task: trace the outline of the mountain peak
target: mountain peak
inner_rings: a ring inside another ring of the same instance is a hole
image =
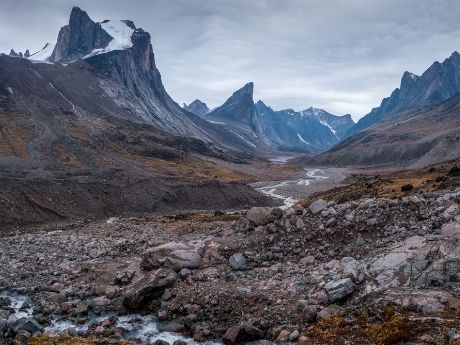
[[[86,12],[79,7],[77,6],[73,6],[71,12],[70,17],[71,19],[76,16],[86,15],[89,19],[89,17]]]
[[[205,103],[198,99],[197,99],[188,105],[184,103],[183,108],[188,111],[196,115],[200,116],[204,116],[210,113],[210,109],[208,107]]]
[[[402,77],[402,81],[415,81],[420,77],[413,73],[406,71],[405,71]]]
[[[235,99],[241,99],[243,98],[249,100],[253,103],[253,99],[254,83],[250,82],[244,85],[244,86],[233,93],[233,94],[226,103]]]
[[[254,82],[249,82],[241,88],[233,93],[231,97],[221,106],[216,109],[209,115],[220,118],[223,120],[234,122],[249,126],[255,131],[258,126],[256,116],[256,107],[253,100]]]
[[[92,21],[86,12],[77,7],[73,7],[70,16],[68,25],[62,27],[59,33],[57,42],[53,52],[49,60],[52,62],[61,62],[66,63],[80,59],[90,54],[96,49],[102,49],[108,46],[113,39],[113,38],[107,31],[102,28],[100,23],[96,23]]]

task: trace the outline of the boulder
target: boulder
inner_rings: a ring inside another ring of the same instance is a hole
[[[346,278],[339,280],[330,282],[325,285],[325,289],[329,297],[329,300],[332,302],[340,301],[341,300],[349,295],[354,292],[355,286],[350,278]]]
[[[160,269],[160,270],[149,272],[136,281],[126,293],[123,298],[123,305],[130,310],[140,310],[146,307],[154,300],[160,299],[165,290],[175,284],[177,277],[176,273],[174,271],[166,269]]]
[[[177,340],[172,344],[175,345],[187,345],[187,342],[183,340]]]
[[[268,207],[252,207],[247,213],[247,214],[246,218],[253,224],[257,226],[264,225],[265,225],[274,221],[279,218],[280,218],[280,213],[277,208],[273,209]]]
[[[303,309],[303,320],[308,323],[311,322],[312,322],[316,319],[317,315],[318,308],[317,305],[306,305]]]
[[[151,248],[144,252],[140,266],[144,270],[151,270],[159,268],[163,266],[166,257],[173,252],[179,250],[190,250],[189,246],[181,243],[175,242],[171,242],[155,247]]]
[[[223,337],[223,341],[225,345],[230,345],[242,342],[246,342],[255,341],[262,338],[264,336],[264,332],[256,327],[250,324],[240,324],[242,325],[231,326],[226,332]]]
[[[170,343],[166,341],[159,339],[155,341],[154,340],[153,345],[170,345]]]
[[[443,212],[443,216],[446,220],[450,220],[452,219],[459,214],[459,205],[456,203],[455,203],[450,206]]]
[[[10,330],[14,334],[18,333],[20,331],[26,331],[32,334],[43,331],[43,328],[35,319],[31,318],[23,317],[25,318],[20,318],[18,319],[14,318],[10,321],[9,319],[8,326]]]
[[[189,250],[184,250],[180,249],[172,252],[165,258],[164,267],[172,269],[176,271],[179,271],[185,268],[188,269],[196,269],[200,267],[202,259],[200,255],[197,251]]]
[[[240,253],[236,253],[229,258],[229,263],[233,270],[242,270],[246,269],[246,260],[244,256]]]
[[[7,320],[5,319],[0,319],[0,338],[3,334],[3,333],[7,331]]]
[[[328,202],[322,199],[319,199],[310,204],[309,208],[312,213],[315,214],[316,214],[324,210],[328,207]]]
[[[187,345],[187,342],[183,340],[178,340],[174,341],[173,345]]]

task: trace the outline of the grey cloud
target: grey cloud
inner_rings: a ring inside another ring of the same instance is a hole
[[[288,108],[303,109],[311,105],[324,108],[338,114],[352,113],[355,119],[365,114],[397,86],[405,69],[420,75],[434,60],[442,60],[460,47],[460,22],[458,18],[460,2],[452,0],[327,0],[323,1],[309,0],[137,0],[125,1],[103,0],[0,0],[0,51],[38,49],[47,41],[55,41],[59,28],[66,23],[72,5],[84,8],[95,21],[109,18],[132,19],[138,25],[151,33],[157,62],[167,89],[178,103],[189,102],[198,97],[213,107],[220,105],[235,90],[248,81],[255,81],[255,95],[276,109]]]

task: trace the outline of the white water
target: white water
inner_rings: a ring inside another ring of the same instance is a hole
[[[221,343],[210,341],[202,343],[196,343],[193,339],[184,337],[180,334],[169,332],[162,332],[158,330],[158,322],[155,317],[149,315],[145,316],[138,314],[121,315],[118,319],[115,326],[126,330],[125,338],[139,338],[144,344],[152,344],[157,340],[164,340],[171,344],[178,340],[182,340],[191,345],[212,345]],[[72,329],[78,332],[87,332],[91,323],[95,322],[98,324],[110,317],[107,315],[103,316],[90,317],[86,323],[78,326],[74,321],[64,318],[57,318],[52,320],[50,325],[44,329],[45,334],[52,336],[63,334]],[[5,293],[0,292],[0,297],[8,296],[11,300],[9,307],[15,310],[15,317],[18,319],[25,317],[32,317],[33,313],[33,308],[31,307],[21,310],[24,304],[32,302],[27,296]]]
[[[30,307],[22,309],[25,303],[30,303],[30,299],[28,297],[20,295],[15,294],[11,294],[3,292],[0,292],[0,297],[9,297],[12,303],[8,306],[11,308],[15,311],[15,315],[17,319],[28,317],[32,316],[33,309]]]
[[[266,195],[279,199],[283,199],[284,205],[280,208],[285,209],[291,207],[299,201],[291,196],[285,194],[288,194],[282,191],[282,188],[290,186],[308,186],[316,181],[327,179],[329,178],[328,176],[318,175],[324,171],[320,169],[305,169],[306,178],[303,178],[295,180],[290,180],[273,182],[267,185],[257,187],[258,184],[254,184],[255,189]]]

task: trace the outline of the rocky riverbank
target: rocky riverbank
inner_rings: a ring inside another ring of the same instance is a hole
[[[0,244],[0,297],[0,330],[7,344],[13,340],[36,344],[50,336],[80,337],[121,343],[127,341],[142,343],[222,341],[226,344],[252,341],[317,344],[455,344],[460,338],[459,300],[460,282],[460,214],[459,210],[460,190],[411,194],[399,199],[373,198],[344,203],[319,199],[304,208],[253,208],[245,214],[198,214],[173,217],[114,218],[101,222],[22,228],[5,235]],[[14,296],[26,296],[19,308]]]

